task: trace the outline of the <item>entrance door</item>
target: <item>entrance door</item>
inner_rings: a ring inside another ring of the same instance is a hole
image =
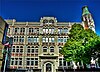
[[[52,72],[52,65],[49,63],[47,63],[46,66],[46,72]]]

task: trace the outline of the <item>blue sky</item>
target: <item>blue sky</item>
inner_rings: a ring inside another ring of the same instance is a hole
[[[1,16],[5,19],[16,19],[18,21],[39,21],[41,17],[46,16],[51,16],[56,17],[58,21],[71,22],[81,22],[82,11],[82,7],[85,5],[87,5],[89,8],[89,10],[91,13],[95,22],[96,30],[96,32],[99,36],[100,34],[100,28],[99,30],[100,26],[100,0],[0,0],[0,16]]]

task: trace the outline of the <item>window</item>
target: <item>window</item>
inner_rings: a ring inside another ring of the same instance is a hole
[[[43,33],[49,33],[49,32],[48,28],[43,28]]]
[[[66,33],[68,32],[68,29],[66,28],[65,27],[63,32]]]
[[[31,43],[35,42],[34,41],[34,38],[32,36],[31,38]]]
[[[27,49],[27,53],[30,53],[30,46],[28,46]]]
[[[52,31],[52,29],[49,29],[49,33],[53,32]]]
[[[23,34],[25,32],[25,28],[23,28]]]
[[[53,22],[55,21],[51,19],[50,21],[49,19],[49,24],[55,23]]]
[[[38,65],[38,58],[26,58],[26,64],[29,65],[33,65],[31,66],[35,65],[33,64]]]
[[[34,65],[34,58],[31,58],[31,65]]]
[[[23,51],[23,49],[20,49],[20,53],[24,52]]]
[[[45,29],[43,29],[43,33],[45,33]]]
[[[34,42],[34,38],[29,36],[28,39],[28,43],[33,43]]]
[[[21,42],[21,37],[20,35],[19,42]]]
[[[37,37],[34,37],[34,42],[37,42]]]
[[[67,62],[67,65],[70,66],[70,62]]]
[[[15,28],[15,33],[19,33],[19,28]]]
[[[30,65],[30,58],[27,58],[27,60],[26,64],[29,65]]]
[[[16,51],[18,54],[19,50],[19,46],[16,46]]]
[[[39,38],[38,37],[34,37],[34,42],[39,42]]]
[[[63,59],[63,66],[66,66],[66,61],[67,60]]]
[[[49,38],[49,42],[52,42],[51,39],[52,38]]]
[[[20,32],[22,32],[22,28],[20,28]]]
[[[15,52],[15,46],[12,47],[12,52]]]
[[[48,42],[48,38],[46,38],[46,42]]]
[[[34,29],[32,27],[32,33],[34,33]]]
[[[20,48],[23,48],[23,46],[20,46]]]
[[[51,38],[51,42],[54,42],[54,38]]]
[[[68,41],[67,40],[66,36],[65,38],[64,36],[64,42]]]
[[[42,42],[48,42],[48,38],[44,37],[42,38]]]
[[[52,37],[53,38],[49,38],[49,42],[54,42],[54,38]]]
[[[35,58],[35,65],[38,65],[38,58]]]
[[[43,23],[45,23],[43,24],[48,23],[48,20],[44,19],[46,20],[43,20]]]
[[[15,28],[15,32],[17,32],[17,28]]]
[[[18,36],[14,36],[14,42],[18,42]]]
[[[45,42],[46,40],[46,38],[42,38],[42,42]]]
[[[43,33],[49,34],[47,33],[53,33],[54,31],[54,29],[43,28]]]
[[[63,42],[63,37],[61,37],[61,42]]]
[[[32,46],[31,52],[34,53],[34,46]]]
[[[29,28],[29,34],[31,32],[31,28]]]
[[[50,34],[54,34],[54,28],[50,28],[49,31]]]
[[[14,58],[11,58],[11,65],[14,65]]]
[[[19,48],[19,46],[16,46],[16,48]]]
[[[38,49],[36,49],[35,52],[38,53]]]
[[[17,54],[19,51],[19,49],[16,49]]]
[[[58,28],[58,34],[59,34],[63,33],[63,29],[62,28]]]
[[[50,52],[54,52],[54,47],[50,47]]]
[[[61,42],[60,37],[58,37],[58,42]]]
[[[25,28],[20,28],[20,32],[23,33],[25,32]]]
[[[13,47],[12,52],[15,52],[15,48],[14,49]]]
[[[58,37],[58,42],[63,42],[63,37]]]
[[[35,53],[38,53],[38,46],[36,46],[35,49]]]
[[[31,37],[29,35],[28,39],[28,43],[32,42],[31,41]]]
[[[13,41],[16,42],[16,37],[15,35]]]
[[[30,27],[28,32],[30,33],[34,33],[37,32],[37,29],[31,28]]]
[[[23,49],[20,49],[20,53],[23,53]]]
[[[22,36],[21,41],[22,42],[24,42],[24,36]]]
[[[18,42],[18,35],[16,41]]]
[[[22,58],[19,58],[19,65],[22,65]]]
[[[59,61],[59,66],[62,66],[62,58],[60,58]]]
[[[39,28],[36,28],[36,32],[39,33]]]
[[[45,33],[48,33],[48,29],[45,29]]]
[[[43,52],[47,52],[47,47],[43,47]]]
[[[18,65],[18,58],[15,58],[15,65]]]

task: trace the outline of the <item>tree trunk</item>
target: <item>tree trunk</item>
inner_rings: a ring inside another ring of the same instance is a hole
[[[76,65],[75,61],[72,61],[73,67],[73,69],[77,69],[77,65]]]

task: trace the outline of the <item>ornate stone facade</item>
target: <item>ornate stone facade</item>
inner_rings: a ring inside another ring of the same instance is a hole
[[[64,59],[63,54],[62,56],[59,52],[61,48],[65,43],[67,41],[68,37],[69,30],[70,30],[72,25],[76,23],[76,24],[80,24],[84,26],[85,28],[85,22],[84,18],[87,14],[84,13],[82,17],[83,18],[82,22],[57,22],[57,19],[54,17],[42,17],[40,20],[40,22],[17,22],[15,19],[11,20],[7,20],[5,21],[9,24],[8,35],[9,37],[13,37],[13,42],[11,58],[10,67],[12,69],[19,69],[19,68],[31,70],[35,71],[36,70],[43,72],[56,72],[61,68],[72,68],[72,63],[70,62],[66,62]],[[86,6],[82,9],[84,10],[86,7],[88,6]],[[87,19],[89,18],[88,16]],[[81,64],[80,67],[82,66]]]

